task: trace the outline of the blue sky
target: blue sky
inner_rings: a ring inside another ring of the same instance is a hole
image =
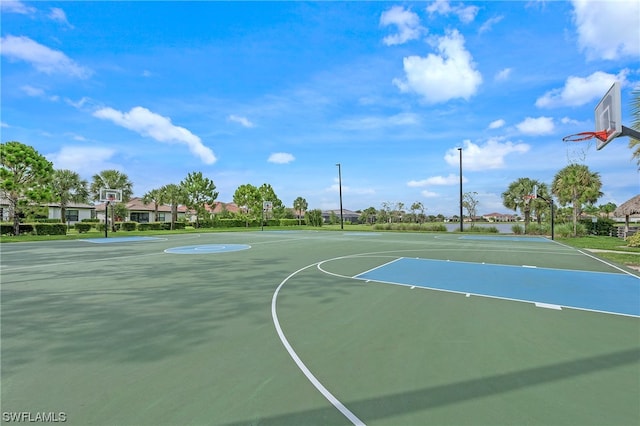
[[[300,195],[308,201],[310,208],[339,208],[337,163],[341,163],[344,209],[380,208],[383,202],[424,203],[428,214],[456,214],[459,210],[459,147],[463,148],[463,190],[477,192],[478,213],[505,212],[500,195],[516,178],[529,177],[550,184],[556,172],[575,160],[601,174],[604,195],[598,202],[619,204],[640,192],[639,174],[626,138],[618,138],[598,152],[594,143],[569,145],[561,141],[565,135],[594,129],[594,107],[615,80],[622,84],[623,125],[631,126],[631,92],[640,85],[640,3],[612,1],[364,2],[34,2],[2,0],[1,59],[1,141],[17,140],[34,147],[59,169],[72,169],[88,180],[103,169],[117,169],[129,175],[137,196],[166,184],[180,182],[189,172],[200,171],[216,183],[220,201],[230,202],[238,185],[269,183],[287,207]]]

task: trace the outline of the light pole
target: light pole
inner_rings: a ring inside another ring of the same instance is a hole
[[[341,229],[344,229],[343,212],[342,195],[341,174],[341,164],[337,162],[336,166],[338,167],[339,177],[339,187],[340,207],[340,211]]]
[[[459,186],[459,198],[460,218],[460,232],[463,232],[463,186],[462,163],[462,148],[457,148],[459,152],[459,177],[460,181]]]

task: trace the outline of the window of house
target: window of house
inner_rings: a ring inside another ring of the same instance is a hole
[[[79,210],[77,210],[67,209],[65,213],[66,221],[70,221],[74,222],[79,221]]]
[[[160,212],[157,214],[156,221],[160,222],[164,222],[167,220],[165,219],[166,213],[160,213]]]
[[[132,212],[131,214],[130,212],[130,217],[131,221],[132,221],[140,223],[145,223],[149,222],[149,213],[139,212]]]

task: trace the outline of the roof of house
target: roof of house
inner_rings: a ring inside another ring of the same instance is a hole
[[[91,204],[81,203],[77,203],[70,202],[64,207],[68,209],[70,208],[73,209],[75,208],[90,209],[95,209],[95,205]],[[48,203],[47,206],[50,207],[60,207],[60,203]]]
[[[207,205],[205,207],[208,211],[214,214],[219,214],[226,210],[228,212],[234,213],[240,210],[238,206],[234,203],[230,202],[231,203],[227,203],[216,201],[213,206]]]
[[[130,211],[139,211],[154,212],[156,211],[156,207],[154,203],[145,204],[140,197],[132,197],[129,201],[125,203],[125,208]],[[167,213],[171,213],[171,206],[166,204],[157,204],[157,212]],[[105,203],[103,203],[95,206],[96,211],[105,211]],[[185,213],[187,210],[186,206],[180,205],[176,208],[179,213]]]

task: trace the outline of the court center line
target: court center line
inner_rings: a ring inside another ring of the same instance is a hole
[[[306,266],[294,272],[284,279],[276,289],[273,295],[271,308],[273,321],[278,335],[283,345],[298,367],[318,391],[337,409],[354,425],[363,426],[366,424],[354,414],[345,406],[316,378],[299,357],[287,339],[281,327],[277,314],[277,298],[281,289],[288,280],[297,274],[311,267],[318,265],[317,263]]]

